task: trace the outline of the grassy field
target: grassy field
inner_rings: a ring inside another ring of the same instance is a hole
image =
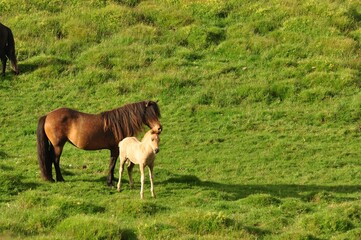
[[[0,239],[281,239],[361,239],[361,4],[355,0],[296,1],[286,0],[257,1],[227,0],[91,0],[87,1],[67,0],[0,0],[0,21],[13,29],[21,75],[15,76],[8,70],[5,77],[0,77]],[[164,131],[161,135],[160,153],[156,157],[155,176],[156,199],[151,198],[146,174],[145,200],[139,200],[139,170],[135,168],[135,189],[129,189],[127,176],[123,177],[124,189],[121,193],[105,185],[110,151],[83,151],[67,144],[60,163],[66,182],[51,184],[40,179],[36,153],[36,130],[38,118],[56,108],[66,106],[85,112],[96,113],[145,99],[157,100],[161,109]]]

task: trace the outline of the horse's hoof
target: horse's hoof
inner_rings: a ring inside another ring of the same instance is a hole
[[[56,181],[52,178],[44,178],[44,180],[49,182],[54,183]]]

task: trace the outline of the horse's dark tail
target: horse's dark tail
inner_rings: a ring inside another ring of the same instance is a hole
[[[13,35],[13,34],[10,28],[8,28],[8,33],[6,54],[8,57],[11,63],[13,69],[16,74],[19,74],[19,72],[18,68],[16,55],[15,50],[15,41]]]
[[[42,176],[44,180],[51,181],[55,181],[52,177],[52,165],[54,152],[52,151],[52,147],[46,134],[44,130],[44,126],[46,118],[46,116],[44,116],[39,119],[38,123],[37,134],[37,148],[39,165],[41,173]]]

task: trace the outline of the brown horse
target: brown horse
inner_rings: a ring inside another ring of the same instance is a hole
[[[19,73],[18,69],[16,56],[15,53],[15,43],[12,32],[9,28],[4,25],[0,23],[0,57],[2,64],[2,74],[5,75],[5,72],[7,59],[8,57],[10,61],[14,72],[17,74]]]
[[[44,116],[39,119],[37,131],[37,147],[39,164],[42,176],[45,180],[54,182],[52,175],[52,163],[54,163],[57,181],[64,181],[59,166],[60,158],[65,143],[68,142],[81,149],[88,150],[109,149],[111,153],[109,168],[109,172],[107,182],[109,186],[113,186],[114,174],[114,170],[119,151],[118,144],[123,138],[133,136],[141,132],[143,128],[143,124],[148,126],[154,131],[159,133],[163,130],[159,119],[161,115],[157,103],[152,101],[140,101],[142,102],[131,103],[113,110],[103,112],[99,114],[90,114],[79,112],[75,110],[67,108],[63,108],[57,109]]]

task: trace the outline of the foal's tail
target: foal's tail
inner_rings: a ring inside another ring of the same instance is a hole
[[[38,123],[37,134],[37,148],[39,165],[41,173],[42,176],[44,180],[51,181],[55,181],[52,177],[52,165],[54,152],[53,152],[51,144],[44,130],[44,126],[46,118],[46,116],[44,116],[39,119]]]

